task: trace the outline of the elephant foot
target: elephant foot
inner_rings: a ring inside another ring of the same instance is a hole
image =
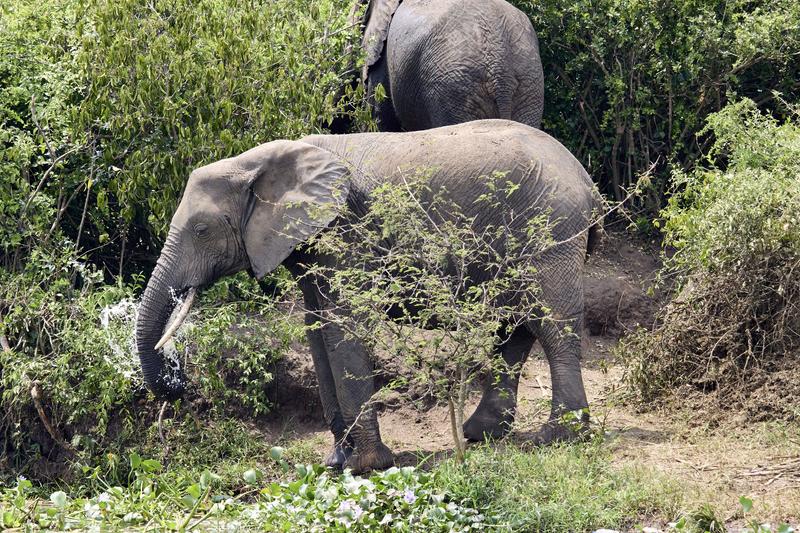
[[[556,443],[578,442],[587,440],[591,435],[588,414],[578,419],[572,418],[566,420],[563,416],[559,419],[553,418],[541,426],[541,427],[532,437],[532,443],[537,446],[544,446]]]
[[[465,438],[469,441],[475,442],[500,439],[509,433],[515,417],[515,410],[513,406],[500,408],[492,406],[487,402],[481,401],[476,410],[463,425],[463,430]]]
[[[390,449],[381,442],[379,442],[374,447],[368,450],[361,451],[357,449],[347,460],[344,465],[345,468],[349,468],[354,474],[358,474],[373,470],[380,470],[388,468],[394,464],[394,456]]]
[[[333,449],[324,461],[325,466],[327,467],[341,470],[346,462],[351,456],[353,452],[352,447],[346,444],[344,445],[336,444]]]

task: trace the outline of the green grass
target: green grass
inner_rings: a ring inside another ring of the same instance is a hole
[[[448,491],[455,499],[462,500],[468,505],[487,510],[512,526],[515,531],[581,531],[602,528],[624,528],[656,522],[664,523],[677,516],[683,502],[682,492],[678,484],[644,468],[617,467],[611,464],[609,452],[601,442],[586,443],[525,451],[515,447],[482,446],[471,451],[464,466],[449,461],[436,469],[437,484]]]
[[[286,442],[287,449],[271,448],[256,434],[233,422],[217,426],[204,440],[197,433],[182,435],[185,447],[171,455],[168,467],[159,461],[142,459],[135,452],[117,463],[117,469],[86,469],[84,482],[69,487],[35,486],[16,481],[0,489],[3,526],[8,527],[34,526],[51,528],[100,526],[109,529],[133,526],[183,531],[220,527],[231,523],[242,529],[290,530],[298,526],[324,525],[324,530],[363,530],[450,531],[473,525],[507,531],[590,531],[601,527],[626,528],[653,523],[661,524],[679,517],[682,499],[679,486],[646,470],[613,466],[607,448],[600,442],[525,451],[512,446],[483,446],[472,449],[463,465],[449,459],[427,472],[407,468],[374,475],[367,479],[332,475],[306,461],[315,457],[309,441]]]

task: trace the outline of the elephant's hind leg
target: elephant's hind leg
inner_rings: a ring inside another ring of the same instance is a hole
[[[535,338],[527,328],[523,326],[515,329],[505,343],[498,347],[504,363],[505,368],[500,372],[492,376],[488,376],[480,403],[473,414],[464,424],[464,434],[467,439],[473,441],[501,438],[508,433],[515,417],[517,401],[517,393],[521,369],[527,358],[534,342]]]
[[[557,441],[572,441],[583,437],[588,431],[589,416],[588,403],[583,383],[580,364],[583,311],[582,283],[580,275],[574,276],[570,274],[564,276],[556,283],[547,284],[542,287],[544,300],[549,306],[551,311],[549,316],[530,325],[542,345],[548,360],[550,370],[552,387],[552,403],[550,417],[533,438],[537,444],[547,444]]]

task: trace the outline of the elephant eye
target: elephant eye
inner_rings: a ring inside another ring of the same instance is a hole
[[[195,233],[198,237],[202,237],[206,235],[208,230],[208,225],[204,223],[200,223],[195,225],[194,229]]]

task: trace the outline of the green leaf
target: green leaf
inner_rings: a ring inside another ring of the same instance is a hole
[[[16,523],[14,515],[11,511],[3,511],[3,526],[9,528],[15,527]]]
[[[61,491],[56,491],[50,495],[50,499],[53,504],[57,507],[63,509],[67,504],[67,496],[65,492]]]
[[[253,469],[249,469],[243,473],[243,477],[245,481],[250,485],[256,485],[260,476],[259,477],[259,472]]]
[[[284,452],[284,448],[277,446],[270,448],[270,455],[272,459],[276,461],[280,461],[282,458]]]
[[[185,494],[181,499],[182,504],[187,508],[190,509],[194,506],[198,499],[188,494]]]
[[[202,492],[201,486],[197,484],[193,484],[188,487],[187,488],[187,493],[196,499],[199,498]]]
[[[132,452],[129,457],[132,470],[138,470],[142,462],[142,458],[141,457],[138,453],[134,452]]]
[[[753,501],[745,496],[741,496],[739,500],[741,506],[744,513],[749,513],[752,509],[753,505]]]
[[[143,469],[148,473],[152,473],[160,471],[162,467],[161,463],[155,460],[151,459],[145,459],[147,460],[142,460],[141,464]]]

